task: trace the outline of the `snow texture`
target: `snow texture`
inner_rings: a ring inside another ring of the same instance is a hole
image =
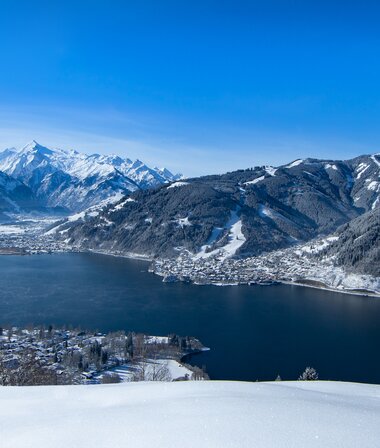
[[[317,381],[257,383],[207,381],[203,382],[151,383],[126,383],[109,385],[30,387],[0,387],[0,439],[2,448],[37,448],[51,446],[55,448],[77,448],[86,446],[119,448],[129,446],[135,448],[194,448],[272,448],[277,447],[306,448],[374,448],[379,446],[380,434],[380,386],[361,384]]]
[[[376,159],[377,158],[375,157],[380,155],[380,153],[376,154],[375,154],[371,156],[372,161],[379,167],[380,167],[380,162]]]
[[[370,181],[367,187],[368,190],[377,191],[378,188],[377,188],[379,184],[379,182],[375,181]]]
[[[257,178],[247,182],[245,182],[245,185],[255,184],[263,180],[264,180],[265,176],[261,176]]]
[[[161,368],[167,369],[168,381],[176,381],[180,379],[187,378],[190,380],[192,378],[193,372],[189,369],[177,361],[172,359],[147,359],[145,363],[141,363],[121,365],[107,370],[95,377],[96,379],[100,379],[105,375],[112,373],[119,375],[121,382],[132,382],[136,368],[144,368],[145,372],[145,378],[152,378],[157,371]]]
[[[275,176],[275,174],[277,170],[277,169],[271,166],[267,166],[266,165],[265,170],[270,176]]]
[[[356,179],[360,179],[363,174],[369,167],[369,165],[364,163],[360,163],[357,168],[357,175]]]
[[[340,238],[336,236],[332,236],[316,241],[301,246],[294,252],[300,255],[304,252],[311,254],[315,254],[320,252],[331,244],[331,242],[337,241]]]
[[[180,181],[173,183],[167,187],[169,189],[183,186],[188,185],[188,182]]]
[[[155,187],[180,179],[182,175],[174,175],[166,169],[153,169],[139,160],[134,161],[114,155],[83,154],[73,150],[65,150],[57,148],[47,148],[33,141],[20,150],[8,149],[0,153],[0,170],[21,181],[31,189],[37,198],[50,206],[58,206],[65,207],[73,211],[80,211],[97,204],[102,200],[112,196],[116,193],[125,195],[140,189]]]
[[[242,231],[242,222],[238,215],[238,210],[231,212],[231,216],[225,227],[228,231],[227,243],[222,247],[216,249],[209,252],[207,252],[207,249],[211,248],[212,244],[216,242],[221,233],[223,229],[219,228],[214,229],[208,242],[206,245],[202,246],[200,252],[197,253],[194,258],[208,258],[217,254],[220,254],[221,258],[226,258],[231,257],[236,254],[239,248],[245,243],[246,239]]]
[[[303,163],[304,162],[303,159],[298,159],[286,166],[284,167],[287,168],[292,168],[297,166]]]
[[[12,234],[22,234],[26,232],[26,228],[20,225],[14,225],[0,224],[0,236],[2,236]]]
[[[186,218],[180,218],[176,220],[177,224],[182,228],[187,226],[191,226],[192,225],[190,221],[189,222],[189,217],[184,217]]]

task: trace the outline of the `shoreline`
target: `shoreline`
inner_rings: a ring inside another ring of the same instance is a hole
[[[142,254],[127,253],[123,254],[119,254],[107,252],[99,251],[101,250],[95,250],[90,249],[86,250],[78,250],[78,252],[86,253],[92,253],[101,255],[105,255],[115,257],[131,259],[141,261],[149,262],[153,262],[154,258],[146,256]],[[75,254],[75,251],[67,251],[70,252],[74,252]]]
[[[380,298],[380,294],[370,290],[360,292],[356,290],[343,289],[339,289],[327,286],[318,286],[305,282],[314,280],[304,278],[305,283],[301,281],[289,281],[277,279],[275,280],[271,279],[267,281],[259,282],[230,282],[226,283],[220,282],[199,282],[190,280],[186,282],[179,279],[174,282],[179,282],[192,284],[198,286],[214,286],[218,287],[239,286],[274,286],[278,284],[283,284],[291,286],[297,286],[311,288],[321,290],[326,290],[332,292],[365,297],[369,297]],[[165,274],[158,273],[153,270],[148,271],[160,277],[165,278]]]
[[[380,298],[380,294],[375,292],[367,291],[369,292],[362,292],[362,293],[354,290],[342,289],[337,289],[326,286],[325,287],[321,286],[317,286],[300,282],[282,281],[279,280],[278,283],[285,284],[291,286],[297,286],[304,287],[321,290],[326,290],[331,292],[335,292],[350,295],[354,295],[364,297],[369,297]]]
[[[353,290],[334,288],[326,285],[324,286],[317,286],[306,282],[314,280],[304,278],[305,282],[299,281],[288,281],[278,279],[260,283],[254,282],[231,282],[227,283],[219,282],[199,282],[190,280],[185,282],[179,279],[174,282],[188,283],[198,286],[215,286],[219,287],[234,286],[273,286],[277,284],[283,284],[291,286],[297,286],[339,293],[364,297],[380,298],[380,294],[370,290],[361,292]],[[7,253],[7,249],[0,250],[0,256],[19,255],[35,255],[44,254],[67,253],[86,253],[102,255],[120,258],[125,258],[150,263],[154,262],[154,258],[146,255],[133,253],[125,253],[121,254],[108,252],[99,250],[89,249],[84,250],[72,248],[69,250],[40,252],[36,253],[30,253],[25,249],[17,253]],[[156,272],[148,268],[148,272],[159,277],[165,278],[165,275]]]
[[[220,283],[222,282],[214,283],[206,283],[188,282],[198,286],[215,286],[219,287],[236,286],[275,286],[278,284],[282,284],[291,286],[295,286],[304,287],[321,290],[326,290],[332,292],[340,293],[349,295],[353,295],[365,297],[371,297],[380,298],[380,294],[371,291],[365,292],[359,292],[354,290],[342,289],[335,289],[331,287],[325,286],[317,286],[305,283],[299,282],[284,281],[280,280],[277,280],[270,283],[241,283],[237,282],[233,283]]]
[[[319,286],[301,282],[280,280],[271,280],[267,282],[257,283],[250,283],[232,282],[228,283],[216,282],[212,282],[202,283],[194,281],[184,282],[180,280],[177,282],[188,283],[198,286],[215,286],[219,287],[232,286],[273,286],[277,284],[283,284],[291,286],[298,286],[339,293],[364,297],[369,297],[380,298],[380,294],[369,290],[365,292],[359,292],[354,290],[344,289],[339,289],[327,286]],[[138,254],[129,253],[125,254],[106,253],[98,250],[89,250],[86,252],[130,259],[149,262],[153,262],[154,258]],[[148,270],[148,272],[160,277],[164,278],[164,275],[157,273],[153,270]],[[311,279],[304,279],[307,281]]]

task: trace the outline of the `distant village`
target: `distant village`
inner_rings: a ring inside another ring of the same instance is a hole
[[[150,271],[162,277],[164,282],[189,282],[197,284],[232,285],[242,284],[251,285],[257,284],[262,285],[269,285],[279,283],[289,283],[320,288],[329,288],[341,291],[349,291],[361,294],[376,294],[378,290],[378,279],[364,275],[350,275],[340,267],[334,266],[333,260],[322,259],[319,255],[327,243],[322,239],[313,241],[307,244],[265,253],[259,256],[243,258],[227,258],[223,252],[208,256],[198,257],[184,250],[176,259],[159,259],[154,261],[151,266]]]
[[[176,259],[161,259],[157,260],[152,264],[151,271],[163,277],[165,282],[178,281],[188,281],[199,284],[271,284],[281,281],[294,281],[310,274],[313,269],[314,262],[306,257],[301,257],[294,253],[294,249],[284,249],[275,251],[255,257],[242,258],[225,258],[222,253],[203,258],[195,257],[186,251],[182,252]]]
[[[209,378],[202,369],[184,363],[183,359],[190,355],[198,353],[207,349],[194,337],[180,337],[174,334],[168,336],[160,337],[121,331],[107,334],[90,332],[77,329],[58,328],[48,327],[17,328],[17,327],[0,328],[0,385],[34,385],[118,383],[124,381],[160,381],[203,380]]]
[[[26,218],[23,220],[22,218],[8,223],[2,223],[0,227],[0,255],[22,255],[42,253],[58,252],[67,251],[68,249],[65,243],[54,238],[54,236],[46,234],[45,230],[48,225],[57,221],[57,217],[45,218],[47,219],[38,218],[34,219]]]

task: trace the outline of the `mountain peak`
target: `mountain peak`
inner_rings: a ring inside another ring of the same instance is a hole
[[[72,150],[61,149],[56,147],[49,148],[40,144],[36,140],[32,140],[21,149],[16,151],[6,150],[0,153],[0,171],[3,171],[19,180],[32,189],[36,196],[49,206],[60,206],[75,210],[79,210],[98,203],[117,194],[129,194],[139,188],[144,189],[160,185],[173,179],[164,177],[139,160],[134,162],[116,155],[96,154],[89,155]]]
[[[33,139],[34,140],[32,140],[25,145],[22,149],[33,149],[38,147],[41,146],[37,141]]]
[[[52,150],[39,144],[36,140],[32,140],[26,145],[22,148],[20,152],[22,153],[33,152],[44,154],[52,154],[53,152]]]
[[[165,167],[159,168],[160,167],[155,167],[154,170],[156,171],[162,176],[166,179],[170,181],[178,180],[184,178],[184,176],[180,173],[173,174],[173,173],[166,168]]]

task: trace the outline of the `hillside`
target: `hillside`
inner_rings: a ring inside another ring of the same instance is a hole
[[[379,206],[380,176],[380,156],[360,156],[346,161],[317,160],[313,159],[299,160],[277,168],[265,166],[218,175],[189,179],[163,186],[153,190],[134,192],[130,198],[121,200],[116,204],[95,213],[84,214],[57,228],[57,235],[62,234],[69,243],[79,247],[118,253],[131,253],[154,257],[176,257],[180,251],[186,250],[197,256],[208,253],[225,252],[227,256],[250,256],[286,247],[334,232],[338,227]]]
[[[39,208],[41,204],[36,199],[31,189],[19,181],[0,171],[0,221],[9,219],[6,213],[17,213],[21,210],[31,211],[31,210]]]
[[[333,257],[335,264],[343,267],[350,271],[376,276],[380,276],[380,208],[378,207],[370,211],[344,225],[336,232],[337,239],[332,242],[325,250],[321,252],[321,256]]]
[[[156,447],[161,448],[194,447],[203,448],[271,448],[275,447],[374,448],[380,439],[380,387],[375,385],[329,382],[279,382],[269,383],[205,382],[150,383],[129,383],[118,385],[94,386],[0,387],[0,399],[3,404],[0,409],[0,437],[3,448],[33,448],[53,446],[59,448],[91,446],[119,448],[129,446],[136,448]]]

